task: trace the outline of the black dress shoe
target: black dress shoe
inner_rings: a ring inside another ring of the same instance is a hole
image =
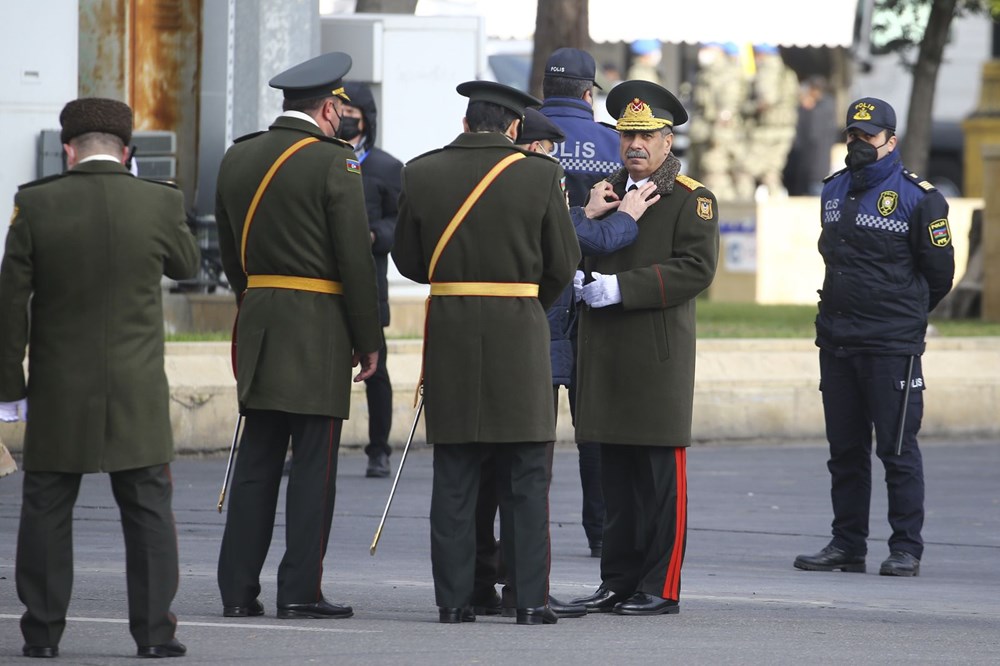
[[[637,592],[626,600],[615,605],[613,609],[614,613],[622,615],[650,615],[673,614],[679,613],[679,602],[640,592]]]
[[[150,646],[138,646],[137,656],[143,658],[156,658],[183,657],[186,653],[186,647],[175,638],[166,644]]]
[[[476,614],[471,607],[466,606],[462,608],[439,607],[439,623],[452,623],[475,622],[476,618]]]
[[[618,603],[626,600],[626,596],[615,592],[601,585],[596,592],[588,596],[572,600],[570,604],[583,606],[588,613],[597,612],[611,612],[614,606]]]
[[[532,608],[516,608],[516,623],[521,625],[555,624],[558,620],[557,615],[547,606]]]
[[[264,613],[264,607],[258,598],[248,605],[242,606],[224,606],[223,613],[223,617],[249,617],[262,616]]]
[[[843,550],[829,544],[819,552],[811,555],[806,554],[800,555],[794,560],[794,567],[802,570],[819,571],[833,571],[838,569],[845,572],[865,573],[866,568],[864,555],[852,555]]]
[[[49,646],[27,645],[27,644],[23,646],[22,651],[23,656],[33,658],[53,658],[58,656],[58,646]]]
[[[366,471],[366,477],[371,478],[384,478],[388,477],[390,473],[389,456],[384,453],[369,455]]]
[[[579,604],[567,604],[550,595],[548,597],[548,606],[555,614],[558,618],[577,618],[587,616],[587,608]]]
[[[352,607],[332,604],[323,599],[318,602],[299,604],[279,604],[277,608],[277,618],[282,619],[315,618],[319,619],[342,618],[350,618],[353,614]]]
[[[880,566],[879,574],[885,576],[899,576],[906,577],[919,576],[920,564],[920,560],[910,553],[902,551],[891,551],[890,555]]]
[[[502,599],[493,587],[478,593],[474,593],[470,604],[473,610],[476,615],[500,615],[502,612]]]

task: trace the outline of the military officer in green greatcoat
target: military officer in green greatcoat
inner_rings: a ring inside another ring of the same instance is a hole
[[[120,512],[125,542],[129,627],[141,657],[178,657],[187,651],[175,638],[176,619],[169,609],[178,585],[178,559],[169,464],[174,455],[164,354],[161,276],[182,280],[196,276],[199,250],[187,225],[182,194],[173,187],[136,178],[124,166],[133,126],[132,110],[121,101],[85,97],[68,103],[59,115],[69,171],[19,188],[0,273],[0,409],[27,398],[31,412],[25,429],[23,497],[15,572],[18,594],[27,609],[21,619],[25,657],[55,657],[65,625],[73,578],[72,514],[83,473],[108,472]],[[29,342],[29,376],[26,384],[22,363]]]
[[[576,600],[592,611],[634,615],[677,613],[686,536],[686,447],[690,446],[695,364],[695,298],[711,284],[716,270],[719,244],[718,211],[714,195],[698,182],[679,174],[680,163],[671,153],[672,127],[688,120],[686,110],[668,90],[648,81],[626,81],[615,87],[608,96],[607,109],[617,120],[623,169],[608,179],[619,198],[633,187],[653,181],[661,198],[647,210],[639,224],[637,241],[613,254],[586,258],[585,270],[591,280],[579,292],[586,305],[580,322],[576,439],[602,443],[602,485],[606,502],[600,588],[592,595]]]
[[[260,573],[269,549],[284,461],[290,440],[293,452],[286,498],[286,547],[277,575],[277,618],[350,618],[352,607],[328,602],[322,594],[323,565],[334,509],[338,449],[343,419],[349,416],[352,365],[362,364],[354,382],[363,381],[375,371],[382,340],[376,280],[359,163],[350,145],[335,138],[345,96],[341,81],[352,65],[348,54],[334,52],[315,57],[272,78],[270,85],[283,91],[283,112],[267,130],[238,139],[224,157],[218,178],[216,216],[223,267],[240,302],[235,343],[238,401],[245,423],[236,465],[218,566],[218,580],[226,618],[262,615]]]
[[[431,558],[440,622],[473,621],[472,599],[476,550],[474,513],[483,457],[495,454],[504,556],[517,602],[516,617],[519,624],[555,623],[557,619],[547,604],[548,538],[546,444],[556,438],[546,309],[571,280],[581,254],[568,210],[562,168],[551,157],[519,149],[514,145],[527,107],[541,102],[517,90],[497,83],[473,81],[458,85],[458,92],[470,98],[463,124],[466,131],[445,147],[418,157],[405,166],[393,258],[403,276],[431,285],[424,353],[424,378],[427,438],[434,446],[434,474],[431,508]]]

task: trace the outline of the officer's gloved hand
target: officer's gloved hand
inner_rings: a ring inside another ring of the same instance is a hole
[[[27,399],[23,399],[13,402],[0,402],[0,421],[5,422],[16,422],[22,420],[27,421]]]
[[[616,275],[604,275],[597,272],[590,273],[595,280],[587,284],[582,287],[582,298],[589,305],[594,308],[599,308],[614,304],[621,303],[622,299],[618,279]]]
[[[582,293],[584,276],[583,270],[576,270],[573,280],[574,298],[575,302],[578,302],[583,299]]]

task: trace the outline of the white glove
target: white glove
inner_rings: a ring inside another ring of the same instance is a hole
[[[573,278],[573,282],[574,298],[575,302],[579,302],[583,298],[582,294],[584,275],[583,271],[577,270]]]
[[[621,303],[622,299],[618,279],[616,275],[604,275],[597,272],[591,272],[594,281],[583,286],[581,291],[583,300],[589,305],[594,308],[599,308],[614,304]]]
[[[22,420],[27,421],[27,398],[12,402],[0,402],[0,421],[5,422],[16,422]]]

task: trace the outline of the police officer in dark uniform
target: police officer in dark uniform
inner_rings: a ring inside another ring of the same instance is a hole
[[[491,82],[469,81],[457,87],[469,99],[463,131],[451,144],[410,161],[404,168],[400,210],[392,256],[401,273],[417,282],[431,284],[425,337],[424,378],[427,438],[434,446],[434,472],[430,519],[432,567],[440,622],[453,623],[475,620],[472,604],[476,548],[475,511],[482,461],[490,455],[495,461],[503,547],[510,585],[517,600],[517,624],[552,624],[558,619],[548,606],[548,526],[546,448],[555,438],[548,328],[543,311],[570,282],[581,255],[565,199],[563,169],[548,156],[521,150],[514,144],[523,122],[525,108],[539,101],[515,89]]]
[[[68,103],[59,116],[69,171],[21,187],[17,194],[0,275],[0,404],[29,399],[30,413],[25,432],[23,495],[15,571],[18,595],[27,608],[20,622],[26,657],[57,657],[73,583],[72,514],[83,474],[107,472],[120,511],[125,548],[129,627],[141,658],[181,657],[187,650],[175,637],[176,619],[170,609],[178,584],[178,555],[172,503],[171,459],[175,456],[169,414],[169,390],[165,373],[161,276],[186,280],[198,272],[198,246],[186,223],[182,193],[172,186],[137,179],[125,166],[133,125],[132,109],[118,100],[85,97]],[[29,380],[26,384],[22,362],[29,339]]]
[[[286,501],[286,548],[277,575],[277,618],[331,618],[352,616],[352,608],[327,602],[322,593],[323,566],[334,508],[338,451],[343,420],[349,416],[352,365],[362,364],[355,383],[374,373],[382,341],[375,273],[359,163],[350,145],[335,138],[345,94],[340,81],[352,65],[349,55],[333,52],[311,59],[274,77],[269,85],[284,92],[283,112],[266,131],[241,138],[225,153],[218,178],[216,216],[223,267],[239,301],[236,365],[239,408],[245,419],[217,571],[225,617],[261,616],[260,573],[269,549],[284,459],[291,439],[293,454]]]
[[[592,186],[621,168],[618,136],[613,130],[595,121],[593,89],[596,85],[596,62],[588,52],[579,49],[566,47],[554,50],[546,62],[543,80],[544,103],[539,110],[560,128],[566,137],[557,144],[553,156],[557,158],[565,171],[570,205],[575,207],[587,205]],[[577,317],[575,300],[572,292],[566,289],[548,312],[552,337],[553,376],[557,383],[568,387],[571,413],[576,413],[576,369]],[[600,557],[602,546],[602,526],[604,518],[604,504],[600,481],[600,448],[595,442],[577,442],[582,493],[582,522],[592,557]],[[582,280],[583,274],[578,272],[577,281]]]
[[[897,151],[896,116],[890,104],[869,96],[851,104],[847,112],[847,168],[827,177],[822,194],[822,230],[818,246],[827,266],[816,324],[827,438],[829,442],[833,508],[832,541],[818,553],[798,556],[793,565],[803,570],[864,572],[869,530],[872,430],[874,426],[876,454],[883,462],[888,493],[888,517],[893,532],[888,541],[890,556],[880,565],[880,575],[918,576],[923,549],[924,477],[917,435],[922,420],[924,381],[920,364],[929,313],[953,286],[954,259],[946,200],[930,183],[903,168]],[[906,401],[900,453],[895,452],[904,397]]]

